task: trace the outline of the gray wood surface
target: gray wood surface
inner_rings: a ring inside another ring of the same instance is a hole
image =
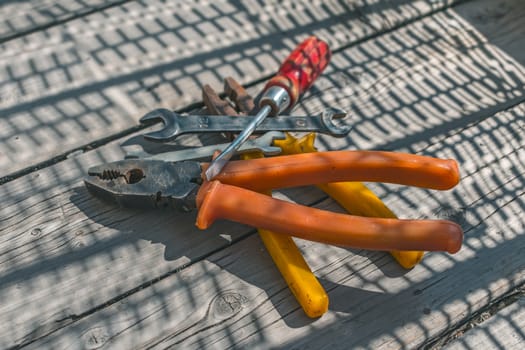
[[[328,291],[330,298],[329,312],[317,320],[308,319],[293,298],[273,266],[257,236],[253,234],[239,242],[206,257],[146,288],[125,298],[114,300],[112,304],[31,344],[30,348],[78,348],[103,345],[109,348],[148,347],[163,348],[169,346],[189,348],[268,347],[322,348],[326,347],[415,348],[464,319],[484,305],[525,281],[523,255],[525,248],[523,237],[525,199],[523,185],[525,131],[514,139],[505,141],[499,138],[508,129],[519,129],[525,113],[525,104],[465,129],[466,135],[491,128],[490,138],[502,142],[501,150],[490,147],[478,155],[484,162],[464,173],[461,185],[452,192],[434,192],[411,188],[373,186],[377,193],[387,192],[386,203],[404,216],[447,218],[460,222],[466,231],[464,246],[458,254],[428,253],[421,264],[408,272],[399,267],[387,253],[350,250],[297,240],[308,262]],[[447,156],[475,146],[482,138],[463,137],[459,139],[454,135],[430,147],[424,154]],[[166,259],[181,246],[170,246],[169,238],[164,238]],[[330,210],[339,210],[331,200],[324,200],[316,206]],[[170,227],[164,235],[179,233]],[[186,250],[171,255],[174,260]]]
[[[446,347],[447,350],[482,349],[521,349],[525,347],[525,299],[522,297],[516,302],[504,308],[484,322],[472,329],[462,337],[456,340]]]
[[[5,0],[0,3],[0,17],[2,20],[0,24],[0,42],[14,39],[39,30],[86,15],[90,13],[104,9],[127,1],[119,0]]]
[[[244,2],[133,1],[85,16],[0,44],[0,177],[68,153],[137,125],[137,121],[146,111],[159,106],[180,109],[201,101],[200,87],[205,83],[218,84],[229,74],[243,83],[252,83],[268,76],[277,70],[279,63],[296,43],[311,34],[316,34],[328,41],[335,50],[386,31],[391,28],[423,16],[446,5],[449,1],[403,1],[380,3],[376,1],[350,2],[333,0],[325,2],[285,1],[278,6],[272,3]],[[24,2],[21,6],[29,11],[32,6]]]
[[[168,212],[143,212],[116,208],[89,196],[80,179],[90,165],[123,158],[123,146],[139,142],[136,135],[117,139],[103,146],[33,172],[0,186],[0,300],[10,301],[0,304],[0,348],[19,346],[38,348],[225,347],[349,348],[415,348],[449,330],[487,304],[525,281],[524,228],[525,103],[523,98],[525,75],[523,51],[525,7],[520,0],[501,1],[477,0],[437,13],[355,45],[340,46],[327,70],[296,110],[311,113],[333,105],[351,110],[354,131],[347,139],[318,138],[319,149],[357,148],[398,150],[458,159],[462,172],[462,182],[455,190],[443,192],[376,184],[371,187],[402,217],[449,218],[461,224],[466,232],[464,247],[457,255],[429,253],[418,267],[404,272],[387,253],[345,249],[297,240],[308,261],[330,295],[330,311],[318,320],[307,319],[280,277],[253,228],[222,221],[205,233],[194,228],[194,214],[185,215]],[[302,203],[336,211],[341,209],[314,187],[280,191],[278,195]],[[212,141],[191,136],[180,140],[181,145]],[[395,21],[396,14],[386,11],[380,22]],[[188,84],[197,90],[199,80]],[[113,91],[121,93],[118,83]]]

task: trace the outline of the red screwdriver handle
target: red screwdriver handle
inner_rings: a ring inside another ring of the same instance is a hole
[[[309,88],[329,63],[331,53],[327,43],[314,36],[311,36],[300,44],[286,59],[281,66],[277,75],[270,80],[265,87],[265,91],[274,86],[279,86],[286,90],[290,99],[289,108],[293,107],[301,94]]]

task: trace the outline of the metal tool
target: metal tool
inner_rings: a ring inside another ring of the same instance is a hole
[[[258,228],[259,235],[269,254],[298,302],[308,317],[315,318],[322,316],[328,309],[329,298],[327,293],[306,262],[295,242],[289,234],[281,234]],[[254,110],[255,104],[252,97],[247,93],[245,89],[232,78],[227,77],[224,84],[224,92],[228,100],[234,102],[235,108],[225,99],[221,99],[212,87],[208,85],[203,86],[202,91],[203,100],[209,112],[218,115],[237,114],[241,117]],[[263,157],[260,151],[241,154],[241,159],[250,159]],[[253,139],[248,139],[239,149],[250,143]],[[274,141],[284,142],[287,138],[282,138]],[[264,194],[271,196],[271,190]]]
[[[235,116],[182,115],[166,109],[158,109],[150,112],[140,119],[141,123],[162,122],[164,127],[160,130],[151,132],[142,135],[148,140],[156,142],[167,142],[172,140],[183,134],[190,133],[235,132],[241,132],[256,119],[256,116],[245,116],[242,118]],[[315,132],[327,134],[338,137],[342,137],[348,134],[352,128],[348,125],[337,125],[333,120],[345,118],[347,113],[341,109],[329,108],[317,115],[309,116],[279,116],[263,120],[258,129],[258,132],[279,131]]]
[[[85,181],[87,188],[94,194],[124,206],[145,207],[172,207],[185,211],[198,208],[197,227],[205,230],[217,219],[226,219],[281,233],[288,232],[299,238],[330,244],[363,249],[384,250],[419,250],[456,252],[461,248],[463,234],[460,226],[450,221],[438,220],[401,220],[353,216],[325,211],[280,200],[255,192],[281,188],[331,182],[352,181],[377,181],[437,189],[450,189],[459,182],[459,174],[456,162],[428,157],[390,152],[370,151],[332,151],[236,161],[229,162],[217,177],[217,181],[202,181],[208,164],[191,161],[173,163],[155,160],[124,160],[92,167]]]
[[[241,116],[253,114],[255,113],[255,103],[253,97],[247,93],[247,92],[236,80],[231,77],[227,77],[224,81],[224,93],[229,100],[233,102],[235,106],[232,106],[227,100],[219,98],[219,96],[211,86],[207,84],[202,87],[202,95],[203,101],[209,112],[215,115],[237,115]]]
[[[216,157],[210,166],[206,171],[205,175],[208,180],[214,179],[240,146],[259,126],[268,115],[276,115],[292,107],[296,102],[301,94],[309,88],[328,64],[331,54],[327,44],[323,41],[313,36],[301,43],[287,58],[280,67],[278,74],[271,79],[266,85],[262,96],[259,102],[260,109],[256,116],[227,148]]]
[[[225,142],[224,144],[220,144],[196,147],[156,154],[152,154],[142,151],[129,152],[125,155],[127,159],[138,158],[160,160],[174,162],[185,160],[192,160],[210,157],[218,150],[222,150],[230,144]],[[272,145],[274,140],[286,138],[284,132],[272,131],[264,134],[257,138],[248,140],[237,150],[238,155],[251,152],[259,152],[271,156],[280,154],[281,150],[280,148]]]
[[[274,260],[286,281],[291,287],[299,302],[309,317],[320,316],[320,311],[327,309],[328,297],[309,268],[295,244],[285,236],[269,232],[261,233],[261,237],[272,257],[277,256]],[[350,213],[354,215],[379,217],[398,218],[366,185],[360,182],[340,182],[336,183],[318,184],[321,189],[328,194]],[[312,132],[300,138],[296,138],[288,133],[284,139],[275,139],[274,144],[280,147],[283,155],[313,152],[318,152],[314,145],[316,135]],[[229,100],[234,102],[239,112],[252,111],[255,105],[252,98],[241,85],[229,76],[224,82],[224,93]],[[202,90],[203,99],[208,110],[217,114],[229,114],[237,111],[225,100],[221,99],[211,86],[205,85]],[[407,269],[412,268],[422,260],[424,251],[390,251],[392,255],[400,265]],[[286,252],[282,251],[281,247],[286,247]],[[249,153],[241,157],[249,156]]]

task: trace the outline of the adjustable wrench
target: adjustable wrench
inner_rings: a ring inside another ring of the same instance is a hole
[[[150,141],[159,142],[167,142],[172,140],[185,133],[237,132],[241,131],[254,120],[255,116],[245,116],[241,118],[233,116],[182,115],[166,109],[156,109],[146,114],[140,121],[142,123],[156,122],[161,121],[164,127],[160,130],[144,134],[143,136]],[[352,127],[348,125],[338,125],[334,123],[334,119],[341,119],[345,117],[347,113],[341,109],[329,108],[324,110],[321,114],[312,116],[278,116],[264,120],[257,129],[258,132],[277,131],[290,131],[313,132],[328,134],[338,137],[342,137],[348,134]]]

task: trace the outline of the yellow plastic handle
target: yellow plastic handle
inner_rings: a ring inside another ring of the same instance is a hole
[[[230,162],[215,179],[221,182],[258,191],[281,188],[332,182],[351,181],[361,181],[382,182],[444,190],[454,187],[459,181],[459,173],[457,163],[453,160],[446,160],[416,155],[391,152],[371,151],[332,151],[282,156],[278,157],[236,161]],[[202,165],[206,170],[207,164]]]
[[[359,182],[341,182],[337,183],[332,183],[317,185],[321,189],[335,200],[350,213],[354,215],[373,217],[379,217],[397,219],[396,215],[368,188],[363,184]],[[423,257],[424,252],[416,250],[414,251],[389,251],[402,267],[409,269],[413,267],[419,263]]]
[[[290,289],[308,317],[315,318],[322,316],[328,310],[329,299],[327,293],[312,272],[292,238],[288,235],[279,234],[266,230],[258,229],[259,235],[266,248]],[[225,93],[243,113],[248,113],[254,109],[255,105],[251,96],[232,78],[225,78]],[[233,115],[237,114],[236,110],[226,101],[220,98],[210,85],[204,85],[203,90],[203,100],[212,114],[225,115]],[[263,158],[262,152],[255,151],[241,155],[241,159]],[[271,196],[271,191],[267,191],[263,194]]]
[[[199,211],[197,218],[197,226],[202,229],[206,229],[217,219],[221,218],[281,233],[290,233],[297,237],[318,242],[355,248],[378,250],[419,250],[457,252],[461,247],[463,236],[460,226],[450,221],[438,220],[400,220],[384,218],[369,218],[335,213],[308,207],[275,199],[243,188],[222,184],[218,181],[204,182],[197,195],[197,204]]]
[[[335,183],[320,184],[317,186],[339,203],[344,208],[351,214],[360,216],[394,218],[398,217],[385,205],[377,195],[361,182],[339,182]],[[280,147],[283,155],[317,152],[315,145],[315,133],[310,133],[298,139],[286,132],[286,138],[281,140],[275,140],[274,145]],[[390,251],[391,254],[401,266],[407,269],[412,268],[422,260],[424,253],[423,251]]]
[[[308,317],[315,318],[322,316],[328,310],[329,300],[327,293],[317,279],[310,269],[293,240],[289,234],[280,234],[268,230],[260,229],[258,231],[268,251],[272,257],[292,292]]]
[[[309,267],[291,236],[286,234],[281,234],[262,229],[258,229],[259,234],[266,248],[290,289],[307,316],[311,318],[316,318],[321,316],[328,310],[329,298],[326,292]],[[253,159],[262,157],[259,151],[241,155],[242,159]],[[266,191],[265,195],[271,196],[271,191]]]

